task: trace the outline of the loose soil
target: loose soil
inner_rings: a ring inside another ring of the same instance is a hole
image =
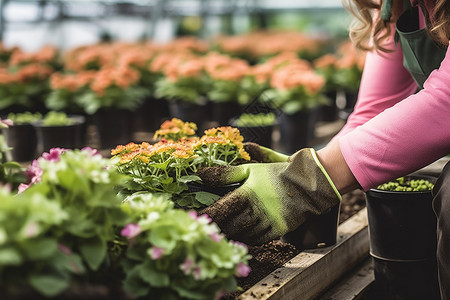
[[[252,255],[252,259],[250,259],[249,264],[252,270],[248,277],[242,278],[238,278],[238,284],[242,290],[237,292],[230,293],[222,297],[222,300],[229,300],[234,299],[281,266],[288,261],[300,253],[301,251],[289,243],[284,243],[278,240],[258,246],[249,246],[249,254]],[[357,190],[344,195],[341,203],[339,219],[339,224],[348,219],[366,206],[364,191]]]

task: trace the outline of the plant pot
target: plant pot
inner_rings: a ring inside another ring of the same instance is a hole
[[[325,122],[333,122],[337,120],[338,118],[338,109],[336,104],[337,92],[335,89],[334,91],[330,91],[325,93],[325,97],[329,99],[330,103],[327,105],[322,105],[320,108],[320,120],[324,121]]]
[[[440,299],[437,275],[436,256],[437,239],[436,234],[436,217],[432,208],[432,191],[416,192],[402,192],[371,189],[366,193],[369,228],[370,250],[374,265],[376,294],[388,291],[385,299]],[[426,176],[405,176],[417,179],[426,179],[433,182],[437,178]]]
[[[70,115],[69,117],[74,120],[74,124],[66,126],[44,126],[41,121],[33,123],[33,125],[36,131],[37,141],[37,152],[40,153],[47,152],[52,148],[59,147],[69,149],[82,148],[86,146],[86,122],[85,117],[81,116]]]
[[[230,123],[230,119],[231,119],[239,115],[241,111],[241,107],[238,103],[234,102],[227,102],[219,103],[213,102],[211,103],[212,115],[212,121],[218,122],[218,126],[228,126]]]
[[[200,104],[196,104],[179,101],[169,102],[169,108],[171,117],[174,117],[186,122],[194,122],[197,126],[199,132],[203,132],[208,127],[206,123],[210,118],[210,106],[208,103]]]
[[[140,108],[135,111],[134,116],[133,125],[134,131],[139,132],[153,132],[157,130],[162,123],[170,117],[169,108],[168,102],[163,99],[148,97],[150,98],[145,99],[143,103]]]
[[[338,109],[338,117],[346,122],[349,116],[353,111],[357,101],[358,93],[360,91],[355,91],[351,92],[341,90],[337,92],[336,100],[336,104]]]
[[[337,241],[337,231],[339,219],[340,205],[330,208],[329,211],[321,215],[309,217],[299,228],[281,237],[281,241],[289,243],[301,250],[321,248],[334,245]]]
[[[26,162],[31,161],[37,157],[36,149],[37,147],[37,140],[35,128],[30,124],[13,125],[3,131],[6,139],[7,145],[12,148],[9,152],[11,160],[21,162]]]
[[[246,142],[253,142],[265,147],[272,148],[272,136],[273,130],[275,125],[270,125],[266,126],[258,126],[246,127],[236,126],[234,127],[238,128],[241,134],[244,138],[245,143]]]
[[[126,144],[132,140],[133,132],[133,112],[129,110],[119,109],[101,109],[92,116],[92,121],[97,129],[98,137],[98,145],[99,149],[110,149],[114,148],[118,145]]]
[[[307,111],[301,111],[292,115],[281,113],[279,117],[280,139],[280,145],[284,152],[288,154],[292,154],[299,150],[308,146],[310,141],[314,136],[315,125],[319,114],[319,108],[315,108]]]

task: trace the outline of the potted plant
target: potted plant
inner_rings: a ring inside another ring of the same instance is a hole
[[[190,53],[175,53],[170,56],[170,61],[163,60],[168,62],[160,68],[165,76],[155,83],[155,97],[165,99],[169,102],[170,116],[183,120],[189,120],[197,124],[203,131],[205,128],[205,122],[209,120],[209,109],[206,97],[207,87],[207,82],[204,73],[204,59]],[[153,62],[156,66],[157,61]]]
[[[317,119],[320,105],[324,104],[327,100],[320,91],[326,81],[322,76],[318,75],[309,63],[303,60],[291,60],[289,63],[281,66],[276,69],[271,76],[270,85],[270,89],[266,90],[262,99],[281,112],[279,119],[281,147],[285,153],[291,154],[302,148],[306,147],[314,135],[315,124]]]
[[[272,135],[274,127],[276,124],[276,118],[275,113],[259,113],[255,114],[249,113],[243,113],[236,118],[232,120],[231,125],[239,129],[240,132],[244,138],[245,141],[249,142],[253,142],[266,147],[272,148]]]
[[[115,187],[122,186],[126,176],[119,174],[108,159],[103,159],[94,149],[86,148],[82,150],[52,149],[34,162],[28,169],[29,183],[21,185],[20,194],[15,197],[4,187],[0,188],[2,216],[0,223],[0,279],[0,296],[10,299],[52,298],[73,299],[132,299],[151,295],[153,299],[167,299],[168,294],[177,299],[207,299],[237,288],[235,277],[247,276],[249,272],[247,248],[241,244],[228,241],[220,233],[216,225],[208,218],[191,211],[175,210],[166,193],[136,193],[123,202],[117,197]]]
[[[164,192],[170,194],[173,202],[179,207],[199,209],[211,204],[220,197],[217,190],[197,185],[201,182],[195,171],[204,166],[229,165],[251,159],[243,146],[243,139],[238,130],[230,127],[220,127],[207,130],[202,137],[181,137],[183,132],[191,135],[195,126],[191,123],[187,123],[174,119],[168,124],[163,124],[161,129],[155,133],[155,137],[176,138],[176,140],[163,139],[154,144],[145,143],[139,144],[132,143],[117,146],[111,153],[119,172],[131,176],[129,186],[120,192],[125,197],[140,191],[155,192]],[[237,187],[233,184],[232,189]],[[180,130],[180,126],[185,129]]]
[[[62,112],[50,111],[40,120],[33,122],[32,124],[36,131],[37,141],[37,149],[38,153],[48,152],[52,148],[59,147],[71,149],[84,147],[86,143],[86,124],[85,117],[78,115],[68,115]]]
[[[241,109],[239,102],[239,95],[242,94],[241,80],[248,74],[250,67],[246,61],[213,52],[204,57],[205,63],[205,70],[210,82],[208,85],[207,98],[212,104],[212,120],[218,123],[219,126],[225,126],[229,125],[229,120],[239,114]]]
[[[385,299],[440,299],[437,275],[436,248],[437,241],[436,232],[437,221],[432,206],[432,188],[436,178],[417,174],[411,174],[378,186],[366,192],[368,220],[369,224],[370,250],[374,266],[376,294]]]
[[[13,121],[13,125],[3,131],[8,145],[12,148],[9,152],[11,160],[22,162],[32,161],[35,157],[36,159],[37,139],[36,132],[32,124],[37,121],[42,119],[42,114],[38,112],[34,113],[28,111],[23,113],[9,113],[7,118]]]

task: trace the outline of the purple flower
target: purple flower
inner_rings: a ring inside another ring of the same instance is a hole
[[[163,255],[166,249],[155,246],[150,251],[150,255],[153,260],[157,260],[161,258]]]
[[[247,277],[249,274],[251,270],[251,268],[249,266],[242,262],[241,262],[237,265],[236,269],[238,278],[239,277]]]
[[[128,224],[122,229],[121,234],[121,235],[126,237],[129,239],[131,239],[137,236],[141,231],[141,227],[137,224],[130,224],[132,223]]]
[[[58,162],[60,159],[60,155],[66,151],[68,149],[60,148],[53,148],[49,150],[49,153],[46,153],[46,152],[42,154],[42,158],[43,158],[48,161],[54,162]]]

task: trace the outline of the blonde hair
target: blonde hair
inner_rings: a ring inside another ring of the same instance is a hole
[[[391,32],[390,24],[396,21],[402,11],[402,1],[398,0],[393,1],[392,17],[389,21],[385,21],[380,18],[379,14],[382,4],[375,0],[342,0],[345,8],[355,17],[350,26],[349,31],[350,38],[356,47],[364,51],[377,50],[388,52],[393,51],[383,47],[383,42],[390,36]],[[437,0],[433,12],[430,16],[430,19],[433,20],[432,25],[428,29],[430,36],[437,42],[443,45],[448,45],[450,38],[450,1],[444,0]],[[423,9],[425,6],[423,0],[419,0],[418,3]],[[378,13],[378,18],[374,18],[375,13]]]

